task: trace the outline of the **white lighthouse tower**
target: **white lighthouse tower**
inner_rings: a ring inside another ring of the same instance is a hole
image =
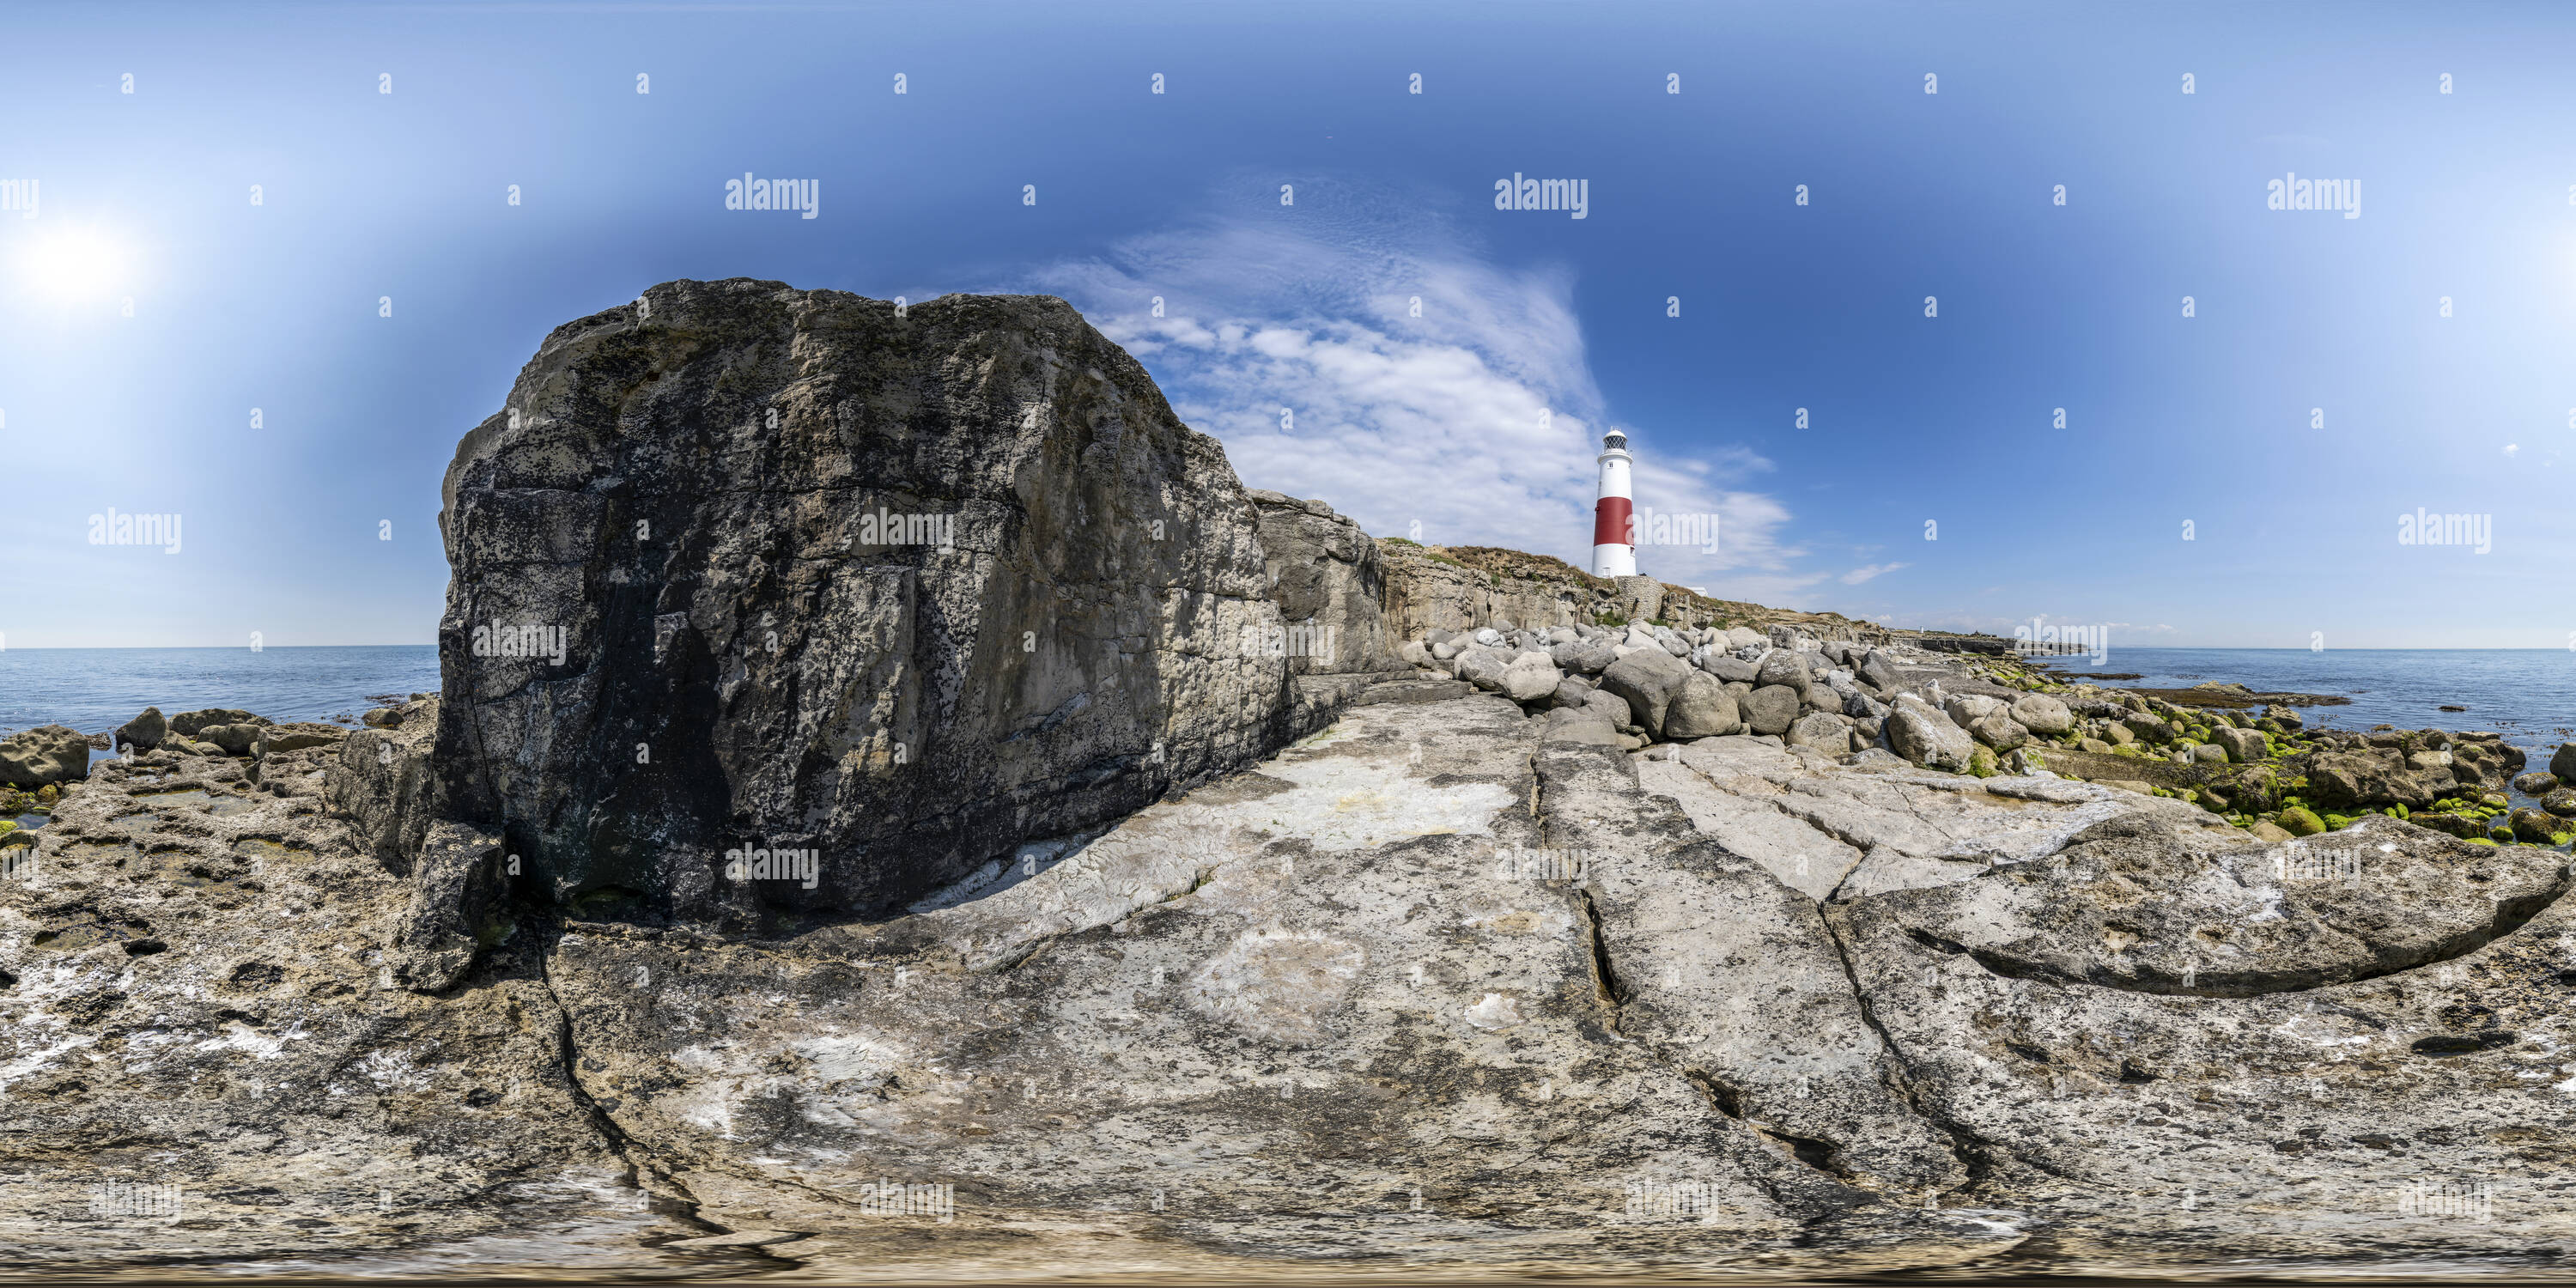
[[[1627,450],[1625,435],[1613,428],[1603,439],[1603,449],[1598,458],[1599,476],[1591,573],[1596,576],[1611,578],[1637,575],[1633,537],[1631,529],[1632,507],[1630,475],[1632,458]]]

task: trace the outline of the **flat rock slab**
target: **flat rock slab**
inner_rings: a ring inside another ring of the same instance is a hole
[[[758,1226],[751,1208],[815,1234],[798,1255],[935,1237],[969,1256],[997,1222],[1312,1255],[1404,1255],[1410,1264],[1636,1267],[1797,1256],[1834,1264],[1949,1263],[2018,1237],[1881,1198],[1961,1179],[1948,1146],[1887,1096],[1866,1029],[1814,907],[1740,861],[1731,874],[1678,813],[1618,842],[1559,819],[1598,810],[1611,825],[1649,805],[1617,753],[1601,752],[1602,786],[1551,804],[1534,723],[1504,699],[1482,696],[1428,705],[1367,705],[1252,771],[1142,812],[1072,856],[990,898],[874,926],[837,926],[776,943],[745,943],[609,924],[576,926],[554,946],[547,973],[572,1004],[583,1088],[627,1139],[652,1142],[716,1224]],[[1673,983],[1639,1037],[1622,1032],[1621,933],[1690,938],[1696,975]],[[865,1221],[862,1185],[953,1186],[951,1220]],[[1810,1034],[1785,1048],[1753,1036],[1791,1016]],[[1737,897],[1758,897],[1771,912],[1743,922]],[[1723,962],[1750,954],[1768,964],[1757,978]],[[1701,937],[1712,920],[1743,923],[1718,940]]]
[[[2055,853],[2085,829],[2116,817],[2144,813],[2197,835],[2242,837],[2222,821],[2182,802],[2049,777],[1999,777],[1986,780],[1911,767],[1842,766],[1823,756],[1748,736],[1706,738],[1640,759],[1639,778],[1647,790],[1673,797],[1703,831],[1812,898],[1848,898],[1969,879],[1997,865],[2023,863]]]
[[[475,988],[436,998],[389,986],[384,958],[413,894],[325,810],[322,767],[337,747],[270,753],[253,783],[248,760],[164,750],[104,763],[13,858],[0,887],[0,1152],[12,1183],[0,1234],[14,1264],[70,1272],[152,1262],[256,1262],[276,1269],[440,1276],[463,1268],[639,1272],[681,1267],[644,1241],[681,1232],[591,1122],[567,1073],[562,1017],[531,957],[506,944]]]
[[[1956,891],[2014,880],[2000,871],[1958,888],[1908,891],[1826,907],[1875,1022],[1895,1052],[1915,1105],[1981,1158],[1988,1196],[2048,1216],[2061,1234],[2055,1255],[2141,1267],[2303,1260],[2540,1267],[2576,1227],[2566,1160],[2576,1157],[2576,1077],[2571,1077],[2568,979],[2576,977],[2576,924],[2563,901],[2474,951],[2367,979],[2244,996],[2190,995],[2012,974],[1942,941]],[[2069,872],[2047,880],[2102,885]]]

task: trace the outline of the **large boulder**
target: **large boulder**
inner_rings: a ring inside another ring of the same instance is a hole
[[[1976,745],[1970,735],[1943,712],[1920,699],[1908,694],[1899,696],[1883,728],[1892,751],[1912,763],[1929,768],[1963,772],[1972,761]]]
[[[207,725],[196,733],[197,740],[214,745],[228,755],[237,756],[254,755],[266,729],[265,723],[240,723]]]
[[[1753,690],[1740,701],[1743,720],[1751,733],[1765,735],[1784,734],[1799,716],[1802,704],[1798,690],[1785,684],[1763,686]]]
[[[352,731],[340,744],[337,757],[326,764],[323,794],[333,816],[346,820],[362,849],[388,870],[400,875],[410,873],[437,811],[436,779],[430,768],[439,701],[435,698],[385,710],[398,714],[382,726]]]
[[[90,748],[87,736],[64,725],[51,724],[24,730],[0,740],[0,784],[30,790],[59,783],[87,779]]]
[[[2012,703],[2012,718],[2034,734],[2055,737],[2069,732],[2073,726],[2073,715],[2063,701],[2045,694],[2027,694]]]
[[[1602,688],[1626,700],[1638,726],[1646,730],[1650,737],[1662,739],[1665,714],[1672,700],[1679,696],[1691,675],[1702,674],[1658,646],[1638,649],[1619,659],[1602,672]]]
[[[1599,675],[1617,660],[1612,645],[1605,641],[1577,640],[1553,644],[1550,649],[1551,659],[1564,671],[1588,675]]]
[[[1501,691],[1516,701],[1531,702],[1552,696],[1565,677],[1544,652],[1525,652],[1513,660],[1505,669],[1501,677]]]
[[[2239,764],[2251,764],[2261,761],[2267,753],[2267,743],[2262,734],[2255,730],[2231,728],[2214,728],[2212,732],[2212,741],[2225,748],[2230,760]]]
[[[1841,755],[1851,751],[1849,723],[1839,717],[1817,711],[1801,717],[1792,724],[1783,737],[1785,745],[1806,746],[1828,754]]]
[[[238,724],[264,725],[269,721],[243,709],[209,708],[185,712],[168,719],[167,728],[169,732],[193,739],[200,737],[206,729],[217,725]]]
[[[551,333],[494,416],[465,436],[444,479],[440,521],[453,574],[439,636],[443,678],[437,763],[449,816],[497,829],[550,896],[625,891],[652,912],[745,914],[763,904],[863,912],[896,906],[1031,841],[1092,827],[1257,758],[1296,732],[1284,636],[1254,507],[1214,440],[1181,424],[1142,367],[1058,299],[953,295],[909,307],[767,281],[673,282]],[[724,850],[746,843],[819,855],[815,886],[726,880]]]
[[[2306,770],[2308,799],[2330,810],[2346,812],[2403,804],[2410,809],[2424,809],[2452,791],[2430,774],[2412,773],[2392,761],[2357,752],[2335,752],[2319,754]]]
[[[2576,781],[2576,742],[2563,743],[2553,755],[2550,764],[2549,772],[2563,782]]]
[[[1272,598],[1281,608],[1289,671],[1294,674],[1376,672],[1401,669],[1391,651],[1381,608],[1385,579],[1378,544],[1353,521],[1319,500],[1299,500],[1276,492],[1250,489]]]
[[[1735,699],[1722,682],[1704,671],[1689,671],[1681,693],[1667,709],[1663,733],[1667,740],[1674,741],[1732,734],[1743,726]]]
[[[1893,660],[1880,651],[1870,650],[1855,669],[1856,678],[1885,694],[1892,693],[1902,687],[1903,679]]]
[[[2133,712],[2122,718],[2122,722],[2142,743],[2161,744],[2174,740],[2177,732],[2163,718],[2148,712]]]
[[[1702,669],[1723,682],[1754,683],[1759,673],[1759,666],[1713,649],[1698,663]]]
[[[1456,677],[1489,692],[1499,692],[1503,686],[1503,676],[1515,658],[1505,650],[1472,643],[1457,655],[1453,672]]]
[[[156,750],[169,731],[169,723],[156,706],[147,706],[137,717],[116,729],[113,734],[113,742],[117,747],[145,751]]]
[[[1804,695],[1814,678],[1802,654],[1787,648],[1776,648],[1762,658],[1753,682],[1756,686],[1785,685]]]

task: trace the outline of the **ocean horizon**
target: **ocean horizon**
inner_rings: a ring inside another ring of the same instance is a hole
[[[2576,738],[2576,653],[2558,649],[2353,649],[2114,647],[2098,667],[2085,655],[2051,659],[2056,674],[2135,673],[2139,679],[2095,681],[2111,687],[2181,688],[2204,682],[2240,683],[2259,691],[2341,696],[2347,703],[2301,708],[2310,727],[2365,729],[2383,723],[2402,728],[2491,729],[2529,753]],[[354,719],[379,699],[438,689],[441,678],[435,644],[276,646],[256,652],[239,647],[10,649],[0,652],[0,733],[56,722],[90,734],[110,731],[151,705],[168,714],[209,707],[241,708],[274,721]]]

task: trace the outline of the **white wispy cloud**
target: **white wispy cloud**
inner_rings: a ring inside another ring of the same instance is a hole
[[[1854,569],[1842,575],[1840,579],[1845,585],[1859,585],[1884,574],[1908,567],[1910,564],[1902,562],[1868,565]]]
[[[1327,501],[1375,535],[1412,537],[1430,544],[1500,544],[1588,565],[1599,438],[1609,427],[1572,304],[1572,278],[1555,268],[1500,268],[1433,229],[1344,221],[1316,233],[1238,218],[1133,238],[1095,259],[1053,264],[1034,275],[1033,288],[1062,295],[1149,368],[1185,421],[1219,438],[1246,484]],[[1639,552],[1643,572],[1738,598],[1784,594],[1823,579],[1785,572],[1801,551],[1785,543],[1788,509],[1745,483],[1771,464],[1743,447],[1686,447],[1656,426],[1621,425],[1638,457],[1632,490],[1641,509],[1718,515],[1721,548],[1653,546]]]

